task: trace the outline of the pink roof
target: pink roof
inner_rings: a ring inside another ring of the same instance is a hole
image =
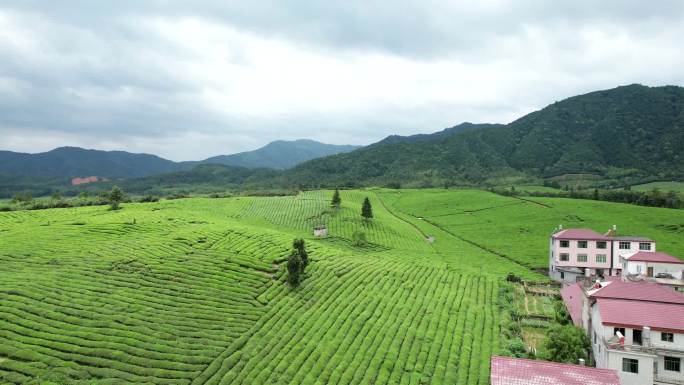
[[[611,369],[600,369],[577,365],[564,364],[545,361],[493,356],[491,357],[490,385],[621,385],[616,371]]]
[[[607,325],[636,328],[640,329],[644,326],[647,326],[654,330],[684,333],[684,318],[680,315],[684,313],[684,305],[680,304],[649,302],[637,302],[629,300],[611,299],[600,298],[597,301],[599,312],[601,316],[602,323]]]
[[[660,263],[684,264],[684,261],[676,257],[660,252],[638,252],[627,258],[630,261],[659,262]]]
[[[582,303],[583,291],[579,283],[576,283],[571,285],[567,286],[560,291],[561,296],[570,315],[574,325],[581,326],[582,322],[581,317],[582,307]]]
[[[603,235],[594,231],[590,229],[566,229],[554,234],[552,238],[561,239],[588,240],[610,240],[611,238]]]
[[[553,238],[558,239],[587,240],[610,241],[618,241],[622,240],[627,241],[635,241],[654,242],[648,238],[643,237],[623,236],[609,236],[601,234],[590,229],[566,229],[553,234]]]
[[[655,302],[679,304],[684,304],[684,295],[655,283],[645,282],[635,282],[613,281],[589,295],[592,298],[599,298],[622,299],[649,302]]]

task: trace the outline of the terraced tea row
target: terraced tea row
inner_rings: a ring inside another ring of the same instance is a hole
[[[0,383],[37,384],[47,380],[57,384],[110,384],[131,383],[176,384],[343,384],[350,383],[373,384],[486,384],[489,354],[498,350],[500,339],[498,302],[499,282],[509,271],[525,277],[539,277],[518,265],[472,245],[439,228],[397,210],[373,191],[343,191],[341,209],[330,210],[331,192],[318,191],[288,197],[173,200],[147,204],[129,204],[119,211],[110,211],[103,207],[0,213],[0,264],[3,278],[0,282]],[[292,290],[284,281],[284,271],[279,265],[287,257],[294,237],[306,237],[311,261],[301,287]],[[367,195],[371,200],[376,218],[368,222],[360,218],[361,203]],[[332,237],[317,240],[311,236],[311,226],[322,221],[327,225]],[[351,236],[362,230],[372,244],[364,246],[354,245]],[[426,242],[425,234],[436,235],[435,243]]]
[[[4,267],[0,287],[0,380],[23,384],[38,378],[64,383],[90,383],[90,379],[97,379],[99,384],[139,383],[188,384],[223,350],[247,331],[265,313],[265,305],[256,299],[272,284],[272,261],[283,257],[287,250],[281,239],[264,234],[249,233],[238,225],[229,230],[209,223],[190,224],[185,220],[158,218],[160,206],[129,206],[127,212],[115,213],[90,208],[79,210],[55,210],[7,215],[1,221],[11,242],[0,242],[0,263]]]
[[[327,259],[315,265],[305,285],[296,293],[283,293],[249,334],[249,338],[220,355],[193,384],[373,384],[444,383],[485,384],[488,380],[488,356],[498,348],[499,334],[496,306],[498,287],[495,279],[462,274],[425,266],[418,267],[390,259],[376,260],[359,257],[350,257],[343,260]]]

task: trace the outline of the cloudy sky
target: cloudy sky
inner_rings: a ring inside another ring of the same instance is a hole
[[[154,153],[173,160],[189,160],[253,149],[277,139],[309,138],[336,144],[367,144],[389,135],[433,132],[464,121],[506,123],[557,100],[582,93],[633,83],[655,86],[669,84],[684,85],[684,1],[538,0],[418,1],[310,1],[304,0],[232,1],[53,1],[0,1],[0,149],[35,153],[64,145]]]

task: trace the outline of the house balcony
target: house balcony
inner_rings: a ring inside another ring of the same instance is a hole
[[[684,354],[684,349],[679,349],[672,346],[655,342],[644,341],[644,344],[620,344],[614,336],[613,338],[607,339],[603,338],[603,343],[607,350],[608,349],[618,351],[657,355],[663,356],[666,355],[672,355],[679,356]]]
[[[660,373],[656,373],[655,375],[654,373],[654,381],[659,384],[667,384],[680,385],[684,385],[684,376],[680,375],[681,376],[675,376],[665,375]]]

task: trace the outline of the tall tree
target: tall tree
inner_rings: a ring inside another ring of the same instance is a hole
[[[309,263],[308,254],[305,243],[304,239],[298,238],[300,239],[295,239],[293,242],[293,246],[294,250],[296,250],[300,258],[302,263],[301,266],[301,271],[303,272],[306,267],[307,267]]]
[[[363,202],[361,215],[366,219],[370,219],[373,218],[372,206],[368,197],[365,197],[364,201]]]
[[[331,201],[331,206],[338,208],[341,206],[341,200],[339,192],[340,191],[336,188]]]
[[[293,249],[290,254],[287,264],[288,274],[287,280],[290,285],[294,287],[298,286],[301,280],[302,262],[301,258],[297,250]]]
[[[590,346],[590,342],[583,329],[570,325],[555,325],[548,330],[544,345],[546,354],[545,358],[551,361],[576,364],[579,359],[588,359],[587,352]]]
[[[120,207],[120,203],[123,201],[124,197],[124,193],[118,186],[114,186],[110,192],[109,195],[109,201],[111,210],[118,210]]]

